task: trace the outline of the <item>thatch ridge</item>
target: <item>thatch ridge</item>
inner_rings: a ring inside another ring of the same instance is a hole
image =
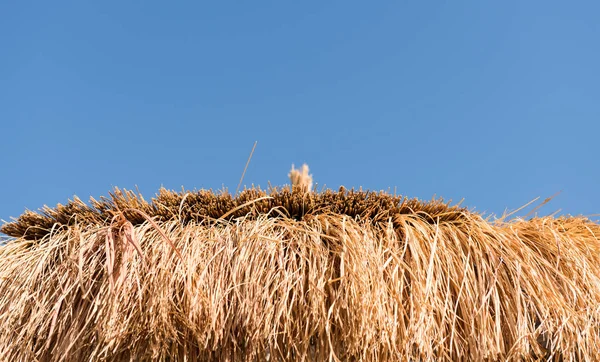
[[[387,222],[389,218],[399,214],[419,213],[431,221],[438,218],[443,221],[461,218],[466,209],[451,205],[440,199],[427,202],[378,192],[347,190],[342,187],[337,191],[328,190],[318,193],[304,193],[286,187],[279,189],[273,188],[267,192],[258,188],[247,189],[234,196],[224,191],[216,193],[211,190],[201,190],[176,192],[162,188],[155,197],[148,201],[139,193],[129,190],[116,188],[106,197],[102,197],[98,200],[91,198],[89,205],[76,197],[64,205],[60,204],[53,208],[45,206],[39,212],[27,211],[12,222],[7,223],[0,227],[0,232],[9,236],[33,240],[38,240],[57,228],[76,224],[99,225],[110,223],[116,215],[122,215],[135,226],[145,222],[148,217],[160,221],[177,220],[184,224],[190,222],[199,223],[205,221],[225,218],[231,220],[241,217],[255,217],[266,214],[275,217],[283,216],[298,220],[307,215],[330,213],[371,219],[377,222]]]
[[[595,361],[600,354],[600,225],[584,218],[552,217],[495,221],[439,201],[427,203],[384,194],[348,191],[307,193],[285,189],[266,192],[252,188],[235,197],[206,191],[177,193],[163,190],[150,203],[134,192],[118,190],[88,206],[78,201],[37,214],[27,213],[2,229],[15,238],[0,248],[0,361],[59,361],[82,360],[121,361],[249,361],[264,360],[359,361],[564,360]]]

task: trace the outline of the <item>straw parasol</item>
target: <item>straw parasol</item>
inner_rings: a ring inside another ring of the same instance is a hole
[[[555,359],[593,361],[600,355],[600,225],[582,217],[547,217],[493,221],[469,210],[437,200],[426,202],[380,192],[345,190],[313,192],[308,167],[291,171],[292,187],[244,190],[237,195],[204,190],[175,192],[163,189],[149,202],[133,191],[115,189],[108,196],[85,203],[76,198],[64,205],[25,213],[0,229],[13,239],[0,247],[0,361],[143,361],[148,360],[171,361],[387,361],[524,360]]]

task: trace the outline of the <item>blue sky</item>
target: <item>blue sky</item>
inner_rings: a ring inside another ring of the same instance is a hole
[[[476,210],[498,213],[519,207],[537,196],[544,198],[562,191],[543,211],[590,215],[600,213],[600,199],[597,137],[600,131],[600,40],[599,3],[595,1],[450,1],[428,2],[283,1],[219,2],[107,1],[37,2],[19,1],[0,4],[0,109],[2,172],[0,179],[0,219],[7,220],[25,210],[64,202],[75,194],[84,199],[105,195],[114,186],[129,188],[137,186],[147,198],[162,185],[168,188],[236,188],[254,140],[259,142],[243,182],[248,185],[285,184],[290,165],[308,163],[318,185],[391,189],[408,196],[429,199],[434,195],[454,200]]]

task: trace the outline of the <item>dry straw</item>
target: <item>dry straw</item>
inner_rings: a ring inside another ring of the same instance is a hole
[[[149,203],[134,192],[115,190],[108,199],[92,200],[89,206],[77,199],[65,205],[27,213],[2,227],[1,231],[15,238],[0,248],[0,361],[267,361],[478,361],[555,359],[593,361],[600,355],[600,225],[583,218],[544,218],[492,222],[475,213],[437,201],[426,203],[380,193],[341,191],[307,192],[311,187],[298,189],[245,190],[237,196],[201,191],[179,193],[163,190]]]
[[[313,183],[312,175],[309,174],[309,169],[308,165],[304,164],[303,165],[300,170],[294,168],[294,165],[292,165],[292,169],[288,175],[290,179],[293,188],[299,188],[299,191],[306,193],[312,191]]]

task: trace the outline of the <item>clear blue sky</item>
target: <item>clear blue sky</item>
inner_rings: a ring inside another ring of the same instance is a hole
[[[84,199],[105,195],[114,186],[133,188],[136,184],[147,198],[162,185],[168,188],[227,188],[234,192],[254,140],[259,143],[245,178],[245,184],[285,184],[291,164],[308,163],[318,185],[390,189],[409,196],[429,199],[435,194],[493,214],[519,207],[535,197],[563,193],[542,210],[587,215],[600,213],[598,136],[600,131],[600,3],[596,1],[438,1],[434,2],[278,1],[213,2],[117,1],[5,1],[0,6],[0,105],[2,172],[0,178],[0,220],[19,215],[26,208],[33,209],[66,201],[75,194]]]

